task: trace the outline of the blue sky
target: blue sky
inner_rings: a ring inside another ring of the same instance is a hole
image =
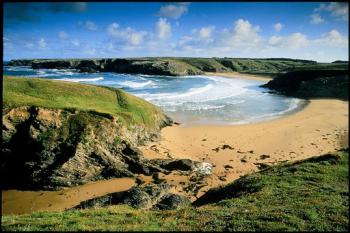
[[[24,58],[90,58],[113,57],[168,56],[215,57],[282,57],[308,59],[324,62],[339,60],[348,60],[348,3],[324,2],[301,2],[297,3],[289,2],[282,3],[268,2],[247,3],[231,2],[216,3],[212,2],[178,3],[162,2],[152,3],[141,2],[127,3],[106,3],[4,3],[4,60]]]

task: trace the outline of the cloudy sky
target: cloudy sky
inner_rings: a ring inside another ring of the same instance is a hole
[[[168,56],[214,57],[278,57],[310,59],[322,62],[327,62],[337,60],[348,60],[348,3],[327,2],[319,3],[315,2],[283,3],[266,2],[252,3],[213,3],[209,2],[197,3],[97,3],[90,2],[86,3],[4,3],[4,34],[3,38],[4,52],[4,60],[24,58],[90,58],[113,57]]]

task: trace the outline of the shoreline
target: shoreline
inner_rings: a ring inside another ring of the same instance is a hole
[[[267,82],[273,79],[273,76],[269,75],[266,75],[250,74],[235,72],[205,72],[204,75],[211,76],[209,75],[225,77],[230,78],[240,78],[256,80],[261,81],[265,81]]]
[[[295,161],[332,152],[343,147],[339,141],[344,141],[344,137],[348,137],[348,101],[329,99],[315,99],[308,102],[300,111],[275,119],[250,124],[225,126],[211,125],[203,125],[184,127],[177,125],[163,128],[161,134],[162,141],[148,144],[140,148],[146,159],[168,158],[187,159],[210,163],[214,166],[212,175],[204,180],[208,184],[201,189],[196,197],[190,197],[194,201],[208,190],[233,181],[244,175],[261,170],[261,166],[272,165],[286,161]],[[184,195],[183,184],[189,183],[188,177],[175,173],[168,175],[161,175],[160,178],[165,179],[175,186],[174,191]]]

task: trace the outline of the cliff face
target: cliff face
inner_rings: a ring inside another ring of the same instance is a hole
[[[66,59],[58,60],[60,59],[50,60],[41,59],[39,60],[13,60],[8,64],[14,66],[30,65],[34,69],[38,69],[42,68],[49,69],[76,69],[82,72],[108,72],[127,73],[134,74],[165,75],[173,76],[180,75],[194,75],[203,73],[204,72],[182,61],[171,59]]]
[[[39,188],[50,189],[81,184],[91,181],[115,177],[133,176],[137,174],[144,174],[149,175],[157,168],[143,158],[142,153],[135,147],[151,140],[158,140],[161,128],[171,124],[171,120],[153,105],[125,93],[119,93],[114,89],[109,89],[93,86],[45,80],[4,77],[4,86],[2,144],[1,176],[2,182],[2,188]],[[118,111],[112,115],[102,108],[96,108],[100,111],[79,109],[74,106],[86,107],[80,103],[86,102],[84,98],[90,99],[87,105],[91,107],[95,105],[94,101],[102,102],[104,108],[112,101],[111,106]],[[144,113],[153,114],[146,120]],[[104,97],[111,95],[110,100]]]
[[[2,171],[3,185],[8,188],[12,186],[26,188],[49,188],[82,184],[90,181],[113,177],[133,176],[133,172],[144,173],[142,166],[135,166],[143,158],[135,147],[144,140],[156,139],[157,131],[148,131],[141,129],[130,131],[112,117],[107,117],[96,113],[43,108],[39,107],[17,107],[3,115],[3,152]]]
[[[233,71],[250,73],[273,74],[280,73],[292,67],[310,64],[315,64],[316,62],[307,60],[287,59],[253,59],[231,58],[179,58],[174,57],[170,58],[138,58],[116,59],[45,59],[23,60],[13,60],[8,64],[13,66],[24,65],[28,65],[35,69],[45,68],[50,69],[54,68],[59,69],[76,69],[82,72],[111,72],[137,74],[162,75],[176,76],[179,75],[194,75],[203,74],[203,72],[228,72]]]
[[[348,90],[349,86],[348,67],[347,65],[340,65],[336,66],[325,66],[302,68],[292,70],[284,74],[278,76],[263,86],[287,95],[303,98],[318,98],[320,97],[331,98],[348,99],[349,94]]]

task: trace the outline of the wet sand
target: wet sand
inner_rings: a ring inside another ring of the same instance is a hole
[[[71,208],[77,205],[81,202],[87,200],[105,195],[109,193],[126,191],[132,187],[135,183],[134,179],[130,178],[116,178],[114,179],[106,180],[94,182],[83,185],[65,189],[58,191],[30,191],[10,190],[2,191],[2,214],[22,214],[31,213],[37,211],[60,211]]]
[[[257,80],[261,81],[265,81],[267,82],[273,79],[273,77],[269,75],[263,75],[251,74],[247,74],[236,72],[231,72],[223,73],[225,72],[220,73],[212,72],[205,72],[205,75],[222,76],[222,77],[235,78],[241,78]]]
[[[149,159],[162,158],[188,158],[213,164],[213,175],[206,180],[207,185],[200,189],[197,198],[210,188],[225,184],[239,178],[240,176],[257,171],[261,163],[272,165],[284,161],[299,160],[335,151],[341,147],[340,142],[344,136],[348,134],[348,102],[330,99],[313,100],[302,110],[278,119],[262,122],[243,125],[227,126],[210,126],[206,125],[185,127],[180,125],[163,128],[162,133],[162,140],[157,143],[152,143],[141,148],[145,157]],[[173,174],[167,175],[162,175],[161,178],[165,178],[175,185],[178,192],[185,194],[183,187],[188,184],[189,177]]]

